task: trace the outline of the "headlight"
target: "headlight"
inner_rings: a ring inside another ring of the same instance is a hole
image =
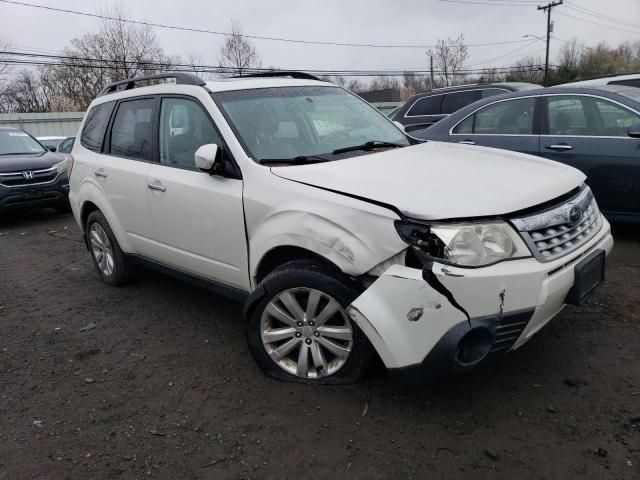
[[[56,169],[58,173],[66,173],[67,171],[67,166],[68,162],[66,158],[65,159],[55,164],[54,166]]]
[[[499,262],[508,259],[530,257],[531,253],[522,239],[508,223],[501,221],[491,222],[474,222],[454,224],[437,224],[425,225],[408,222],[396,222],[396,227],[403,240],[420,252],[455,265],[464,266],[482,266]]]

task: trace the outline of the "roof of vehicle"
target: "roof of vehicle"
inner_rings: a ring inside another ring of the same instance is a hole
[[[542,88],[540,85],[522,82],[500,82],[498,83],[475,83],[460,85],[444,87],[434,89],[416,94],[413,98],[434,95],[458,90],[462,91],[481,88],[501,88],[508,89],[512,91],[528,90],[536,88]]]
[[[632,73],[630,74],[621,74],[623,75],[615,74],[602,76],[580,80],[556,86],[557,87],[572,85],[578,86],[597,85],[606,85],[611,82],[640,79],[640,73]]]
[[[270,76],[259,76],[231,77],[204,81],[200,84],[192,83],[166,82],[153,85],[132,88],[131,85],[125,85],[125,88],[107,92],[108,85],[91,104],[99,104],[134,96],[168,93],[182,93],[198,88],[204,88],[213,93],[218,92],[277,87],[316,86],[336,86],[331,83],[309,78],[292,78],[285,76]],[[121,83],[126,84],[125,80]]]
[[[63,140],[69,137],[65,136],[39,136],[35,138],[38,140]]]
[[[0,131],[23,131],[19,129],[14,127],[8,126],[0,126]]]

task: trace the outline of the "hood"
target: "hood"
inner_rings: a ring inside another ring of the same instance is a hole
[[[503,150],[430,141],[423,144],[319,164],[273,167],[271,172],[283,178],[392,205],[407,217],[428,220],[503,215],[534,206],[561,196],[580,185],[586,176],[572,167],[537,157]]]
[[[48,151],[43,154],[37,155],[0,155],[0,173],[12,172],[28,170],[37,170],[49,168],[64,159],[64,157]]]

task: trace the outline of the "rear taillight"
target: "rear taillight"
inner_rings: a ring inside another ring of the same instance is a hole
[[[74,162],[74,159],[72,155],[68,155],[67,158],[67,166],[66,164],[67,174],[68,178],[70,178]]]

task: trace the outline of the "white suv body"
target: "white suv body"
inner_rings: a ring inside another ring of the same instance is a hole
[[[307,78],[244,78],[205,82],[179,74],[177,83],[135,88],[132,80],[121,92],[115,87],[92,102],[74,147],[69,199],[101,277],[112,285],[124,281],[131,262],[141,262],[205,285],[244,302],[251,353],[266,373],[282,379],[328,383],[351,381],[360,375],[374,351],[388,368],[404,380],[422,382],[473,369],[501,353],[521,346],[568,303],[581,303],[603,279],[605,257],[614,245],[609,228],[578,169],[534,157],[501,150],[431,142],[418,145],[368,104],[336,86]],[[395,143],[399,145],[375,144],[349,149],[363,140]],[[370,138],[371,131],[385,138]]]

